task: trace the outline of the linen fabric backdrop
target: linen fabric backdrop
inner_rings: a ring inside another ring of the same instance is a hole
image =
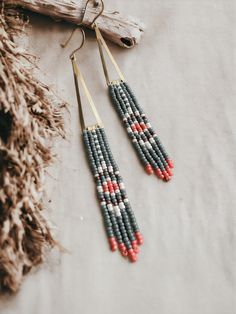
[[[156,177],[147,175],[140,164],[116,113],[109,100],[96,42],[92,31],[88,31],[86,44],[78,54],[78,61],[105,126],[110,145],[125,182],[130,200],[145,240],[137,263],[131,264],[118,253],[111,253],[108,246],[94,184],[86,159],[80,133],[77,105],[69,53],[79,43],[80,35],[64,50],[60,46],[69,36],[73,26],[63,23],[57,23],[46,17],[31,14],[31,25],[23,45],[40,58],[40,66],[44,74],[42,79],[52,85],[58,94],[70,104],[70,114],[65,113],[67,129],[67,140],[58,140],[55,147],[59,160],[48,172],[47,180],[46,213],[57,228],[56,237],[69,253],[60,253],[55,249],[49,254],[45,263],[26,277],[19,292],[14,297],[0,297],[0,313],[9,314],[62,314],[66,313],[75,314],[126,314],[130,313],[143,314],[236,314],[235,261],[235,230],[236,138],[235,123],[236,115],[235,96],[236,4],[234,0],[150,0],[116,1],[106,0],[105,4],[107,9],[117,10],[141,18],[146,25],[146,30],[139,45],[131,49],[124,49],[108,43],[127,80],[175,163],[174,176],[172,182],[164,183]]]

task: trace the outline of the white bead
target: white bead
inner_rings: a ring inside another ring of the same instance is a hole
[[[148,149],[152,149],[152,148],[151,144],[147,141],[146,143],[145,141],[145,144]]]
[[[137,139],[133,139],[132,142],[136,143],[137,141]]]
[[[124,203],[128,204],[129,202],[128,198],[125,198],[124,201]]]
[[[114,206],[114,208],[116,216],[121,216],[120,209],[118,206]]]
[[[121,190],[124,190],[125,188],[124,183],[122,182],[118,184],[120,185],[119,186]]]
[[[152,142],[152,144],[156,142],[155,141],[152,136],[149,140],[151,144]]]
[[[149,128],[152,126],[150,125],[152,124],[148,123],[145,125]]]
[[[108,170],[109,172],[113,172],[113,168],[110,164],[110,166],[108,166]]]
[[[128,107],[127,110],[129,114],[132,114],[133,113],[131,107]]]
[[[115,174],[118,175],[119,175],[120,172],[119,171],[115,171]]]
[[[129,113],[125,113],[125,117],[128,118],[130,117]]]
[[[108,204],[107,207],[109,211],[113,211],[113,207],[112,204]]]
[[[106,203],[107,202],[103,201],[102,200],[101,205],[106,205]]]
[[[119,207],[121,210],[125,209],[125,206],[123,202],[121,202],[119,203]]]
[[[127,127],[127,131],[128,133],[132,133],[133,132],[131,128],[129,127]]]
[[[139,140],[139,144],[142,146],[144,146],[145,145],[143,141],[144,140]]]
[[[139,111],[135,111],[135,115],[137,116],[141,116],[140,115]]]
[[[102,167],[99,166],[98,168],[98,172],[101,173],[103,172]]]
[[[103,190],[102,186],[98,186],[97,188],[98,192],[103,192]]]

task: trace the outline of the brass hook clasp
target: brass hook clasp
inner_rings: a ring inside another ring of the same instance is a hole
[[[103,127],[103,125],[94,103],[86,85],[85,81],[81,72],[78,65],[77,66],[75,54],[79,49],[81,49],[84,44],[85,40],[85,33],[83,29],[79,27],[80,30],[82,34],[82,41],[79,47],[72,51],[70,55],[73,71],[74,76],[74,80],[79,112],[79,116],[81,128],[82,131],[86,129],[85,121],[83,112],[81,99],[79,86],[79,82],[80,82],[84,90],[90,106],[92,110],[96,120],[96,125],[100,127]],[[65,43],[61,45],[62,49],[66,47],[70,41],[77,28],[75,28]]]
[[[85,33],[83,29],[79,27],[77,28],[75,28],[71,33],[69,37],[66,41],[66,42],[61,44],[61,47],[64,48],[68,45],[74,34],[77,29],[79,29],[82,35],[82,40],[80,46],[71,52],[73,53],[70,54],[70,58],[72,59],[77,51],[81,49],[83,47],[85,40]]]
[[[104,4],[103,0],[100,0],[101,4],[101,8],[100,12],[96,15],[90,24],[91,27],[93,28],[95,26],[95,22],[102,14],[104,10]],[[85,8],[83,10],[83,15],[82,20],[80,24],[83,24],[83,22],[86,12],[88,5],[91,0],[87,0],[86,5],[85,3]],[[93,0],[97,7],[99,4],[99,2],[97,0]]]
[[[81,49],[83,47],[85,40],[85,34],[84,30],[80,27],[78,27],[82,34],[82,41],[80,46],[73,51],[72,52],[70,55],[70,58],[74,58],[73,57],[77,51]],[[103,12],[104,10],[104,4],[103,0],[100,0],[101,4],[102,4],[100,12],[95,17],[90,24],[90,25],[93,29],[96,25],[95,22]],[[64,48],[68,45],[75,32],[77,29],[76,27],[71,33],[69,37],[66,41],[66,42],[61,44],[61,47]],[[88,0],[85,5],[85,6],[83,10],[83,14],[81,22],[78,24],[79,26],[83,24],[83,21],[86,13],[87,7],[89,3],[92,0]],[[98,1],[96,0],[95,1],[98,6]]]

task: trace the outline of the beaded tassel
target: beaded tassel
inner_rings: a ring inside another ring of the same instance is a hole
[[[94,22],[94,26],[104,73],[113,105],[120,116],[129,135],[140,159],[144,166],[147,173],[151,174],[155,173],[158,177],[166,181],[170,180],[172,176],[171,168],[174,168],[173,163],[169,157],[156,133],[155,132],[142,109],[138,103],[133,93],[128,85],[125,81],[124,77],[120,70],[118,65],[114,59],[97,25]],[[111,61],[114,66],[119,77],[119,80],[110,80],[105,59],[103,52],[103,48],[104,48]]]
[[[158,177],[168,182],[173,174],[170,168],[173,168],[173,164],[161,142],[139,104],[130,88],[126,82],[117,81],[109,85],[109,93],[113,104],[115,108],[122,120],[135,149],[148,174],[152,174],[155,173]]]
[[[127,256],[133,262],[137,261],[137,254],[139,251],[138,245],[143,244],[143,239],[138,226],[127,196],[124,184],[117,165],[114,159],[110,149],[104,129],[101,127],[97,127],[90,130],[88,129],[83,131],[83,137],[91,169],[94,176],[97,187],[98,196],[100,203],[106,231],[111,250],[114,251],[118,248],[123,256]]]
[[[79,48],[72,52],[70,57],[72,64],[78,105],[81,128],[85,146],[87,153],[90,166],[96,182],[98,197],[100,203],[106,231],[110,247],[113,252],[118,248],[123,256],[127,256],[131,262],[137,261],[137,254],[139,250],[138,246],[144,242],[138,226],[127,196],[124,184],[117,165],[111,152],[103,126],[102,122],[96,108],[85,82],[82,74],[76,62],[75,53]],[[83,113],[82,105],[79,88],[79,80],[83,88],[88,101],[97,123],[92,126],[86,126]],[[82,35],[85,36],[83,30]]]

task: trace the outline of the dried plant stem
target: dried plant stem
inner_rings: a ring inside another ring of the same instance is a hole
[[[54,136],[64,134],[61,108],[65,105],[57,100],[47,86],[37,80],[34,74],[34,67],[29,55],[16,45],[13,39],[13,34],[25,25],[16,13],[11,10],[2,11],[0,13],[0,292],[7,291],[15,292],[19,288],[23,275],[43,260],[45,248],[55,245],[47,220],[42,213],[43,205],[42,201],[43,181],[45,169],[52,160],[51,141]]]

